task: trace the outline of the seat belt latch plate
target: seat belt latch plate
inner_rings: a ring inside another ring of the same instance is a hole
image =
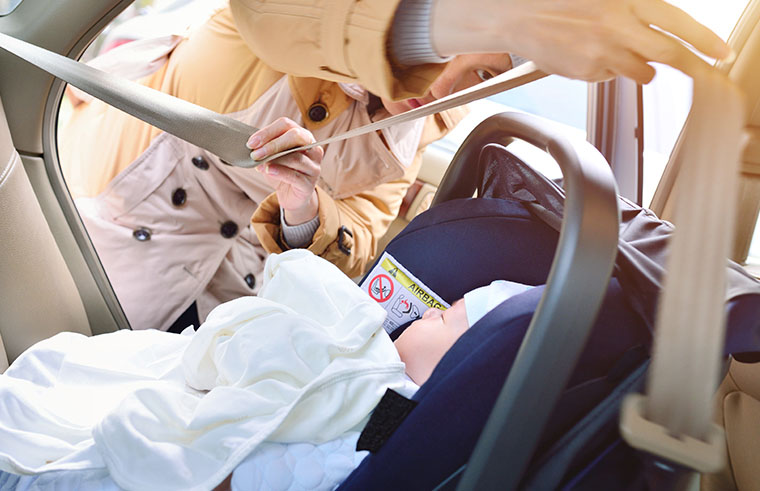
[[[726,458],[726,452],[724,430],[716,424],[711,424],[706,441],[686,435],[672,435],[667,428],[644,417],[644,412],[646,397],[641,394],[629,394],[623,401],[621,409],[620,432],[625,441],[634,448],[642,450],[670,461],[704,473],[712,473],[720,470],[725,466]]]

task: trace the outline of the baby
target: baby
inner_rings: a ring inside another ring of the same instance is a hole
[[[454,302],[449,309],[443,311],[436,308],[431,308],[424,312],[421,318],[415,321],[398,337],[394,343],[401,359],[405,363],[407,375],[418,385],[422,385],[430,376],[435,367],[448,350],[469,327],[506,299],[530,288],[529,286],[499,279],[486,286],[477,288],[465,294],[463,298]]]

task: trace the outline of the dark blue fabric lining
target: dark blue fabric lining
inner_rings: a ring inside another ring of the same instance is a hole
[[[510,368],[543,290],[540,286],[506,301],[485,316],[462,337],[443,358],[428,381],[414,397],[419,403],[379,451],[365,459],[343,484],[341,489],[362,490],[418,490],[433,489],[466,464]],[[419,216],[391,242],[386,250],[423,282],[447,301],[453,302],[475,287],[485,285],[496,279],[506,279],[532,285],[542,285],[546,280],[552,262],[558,236],[556,231],[530,214],[521,203],[513,200],[480,198],[448,201]],[[651,341],[650,320],[643,319],[631,298],[631,291],[625,291],[613,276],[601,311],[579,361],[544,433],[536,455],[540,455],[606,396],[616,385],[610,377],[621,366],[620,362],[636,347],[643,347],[643,357]],[[741,295],[727,303],[728,325],[725,352],[760,350],[760,295]],[[618,469],[601,469],[605,479],[615,475],[629,476],[637,471],[622,467]],[[635,273],[618,265],[614,275],[624,274],[629,286]],[[643,292],[648,300],[656,299],[656,284],[644,282],[652,288]],[[612,465],[623,465],[616,459]],[[632,292],[642,293],[641,287]]]
[[[557,232],[534,219],[520,203],[512,200],[492,199],[472,199],[447,202],[436,207],[435,212],[422,214],[397,236],[386,250],[446,301],[453,302],[474,288],[488,284],[495,279],[505,279],[531,285],[539,285],[545,283],[551,264],[558,237]]]
[[[466,332],[438,364],[431,377],[413,397],[419,403],[378,452],[369,456],[342,485],[341,489],[370,490],[404,489],[417,490],[432,489],[467,461],[513,361],[543,291],[542,285],[507,300],[486,315]],[[558,233],[532,217],[519,202],[500,199],[476,199],[443,203],[414,221],[389,246],[386,250],[429,287],[448,301],[454,301],[471,289],[501,278],[539,286],[545,282],[553,257]],[[650,336],[646,327],[626,303],[617,281],[613,280],[609,288],[605,305],[578,366],[572,376],[568,392],[559,403],[561,418],[554,418],[544,434],[543,441],[552,442],[606,395],[611,385],[596,383],[598,379],[605,379],[613,366],[633,346],[649,344]]]

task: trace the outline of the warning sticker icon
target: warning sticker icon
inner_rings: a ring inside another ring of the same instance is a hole
[[[393,295],[394,287],[393,283],[390,277],[385,274],[379,274],[374,276],[369,283],[368,292],[371,298],[380,303],[387,301]]]
[[[391,333],[402,325],[420,318],[426,310],[433,307],[443,311],[451,306],[416,277],[391,255],[386,250],[360,284],[362,290],[367,291],[370,296],[387,314],[383,323],[383,327],[387,333]]]
[[[417,305],[415,305],[411,299],[406,299],[404,294],[402,294],[397,297],[391,310],[398,318],[408,317],[412,320],[415,320],[421,317],[420,311]]]

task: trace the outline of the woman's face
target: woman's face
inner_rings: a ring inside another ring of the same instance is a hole
[[[463,90],[508,70],[512,67],[510,56],[502,54],[468,54],[457,56],[450,61],[439,76],[431,85],[428,91],[423,97],[403,100],[394,102],[386,99],[382,99],[383,104],[387,111],[393,115],[399,114],[424,105],[458,91]]]
[[[394,344],[399,353],[401,359],[406,365],[406,372],[416,384],[421,385],[428,379],[437,364],[448,350],[468,328],[464,299],[459,299],[450,308],[444,311],[434,308],[428,309],[421,318],[413,322],[396,340]]]

